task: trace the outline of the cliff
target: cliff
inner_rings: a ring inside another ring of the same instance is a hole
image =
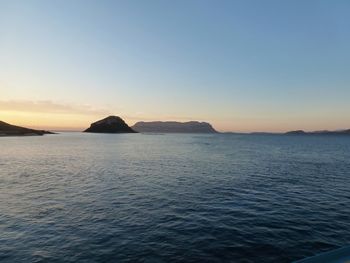
[[[153,122],[137,122],[132,128],[137,131],[145,133],[149,132],[160,133],[218,133],[209,123],[203,122],[194,121],[186,122],[181,122],[167,121],[163,122],[159,121],[155,121]]]
[[[89,128],[84,131],[84,132],[97,133],[135,133],[135,131],[128,126],[120,117],[116,116],[110,116],[108,117],[98,121],[91,124]]]

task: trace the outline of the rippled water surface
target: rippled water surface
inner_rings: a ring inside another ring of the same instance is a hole
[[[350,137],[239,135],[145,135],[141,134],[119,135],[107,135],[72,133],[38,137],[0,138],[0,261],[5,262],[278,262],[288,262],[341,246],[350,245]]]

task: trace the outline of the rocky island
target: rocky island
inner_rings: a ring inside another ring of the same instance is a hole
[[[0,136],[41,136],[45,134],[54,134],[54,133],[49,131],[41,130],[30,129],[18,126],[12,125],[8,123],[1,121],[0,122]]]
[[[218,133],[212,126],[212,125],[206,122],[202,122],[194,121],[186,122],[164,121],[166,122],[158,121],[154,121],[152,122],[137,122],[132,128],[136,131],[145,133],[149,132],[156,133]]]
[[[124,121],[124,120],[117,116],[110,116],[108,117],[103,119],[95,122],[91,124],[89,128],[84,131],[84,132],[97,133],[135,133],[135,131],[127,125]]]

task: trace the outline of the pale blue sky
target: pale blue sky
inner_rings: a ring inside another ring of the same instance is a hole
[[[138,120],[186,120],[195,119],[209,121],[220,130],[247,131],[277,131],[295,129],[327,129],[350,128],[350,15],[350,1],[340,0],[286,0],[196,1],[192,0],[160,1],[151,0],[127,1],[0,1],[0,118],[43,127],[79,128],[106,114],[115,114],[125,118],[131,124]],[[73,120],[81,117],[81,122]]]

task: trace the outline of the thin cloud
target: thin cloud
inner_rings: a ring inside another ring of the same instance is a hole
[[[88,105],[67,104],[59,103],[53,101],[47,100],[34,101],[24,100],[0,100],[0,111],[28,112],[39,113],[69,114],[90,115],[107,115],[112,113],[105,109],[98,109]]]

